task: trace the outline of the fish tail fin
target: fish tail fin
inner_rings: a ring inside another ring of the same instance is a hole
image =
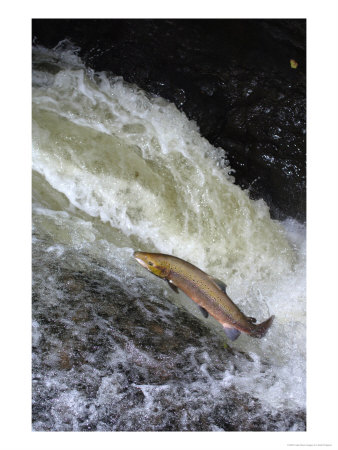
[[[252,331],[250,334],[250,336],[260,338],[262,338],[266,333],[270,327],[275,317],[273,314],[270,318],[263,322],[254,326]]]

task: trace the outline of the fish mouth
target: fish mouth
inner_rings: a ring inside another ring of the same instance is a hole
[[[149,268],[146,262],[140,257],[140,253],[138,252],[134,252],[134,255],[133,255],[137,262],[144,267],[149,270]]]

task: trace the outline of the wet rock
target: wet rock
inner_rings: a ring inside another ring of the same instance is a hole
[[[73,321],[77,323],[80,322],[87,322],[89,318],[89,312],[86,310],[80,309],[76,311],[72,318]]]
[[[89,66],[99,71],[104,70],[123,76],[126,81],[135,83],[148,92],[164,97],[171,101],[191,119],[196,121],[203,135],[214,145],[225,149],[227,158],[235,172],[236,183],[248,190],[253,198],[264,198],[270,207],[272,216],[280,219],[291,216],[301,221],[305,221],[306,205],[306,148],[305,133],[306,127],[305,108],[306,84],[305,79],[306,63],[305,20],[280,19],[240,20],[43,20],[33,20],[33,41],[53,48],[61,40],[68,38],[81,47],[80,54]],[[294,59],[298,64],[297,70],[290,67],[290,59]]]
[[[154,324],[150,324],[149,327],[150,330],[155,333],[158,334],[162,335],[164,333],[164,329],[156,323],[152,323]]]
[[[59,358],[60,366],[61,370],[69,370],[71,369],[73,364],[71,362],[69,354],[65,351],[61,350]]]
[[[73,293],[77,293],[81,291],[83,288],[83,284],[78,280],[74,277],[67,275],[66,275],[63,280],[64,284],[64,287],[68,290]]]

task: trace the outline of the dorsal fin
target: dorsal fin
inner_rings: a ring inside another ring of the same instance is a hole
[[[209,275],[209,278],[217,285],[219,289],[223,291],[225,294],[226,292],[226,288],[227,288],[226,284],[222,281]]]

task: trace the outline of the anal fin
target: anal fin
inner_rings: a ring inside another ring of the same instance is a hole
[[[224,326],[224,330],[228,338],[232,341],[236,340],[239,336],[241,333],[240,331],[234,328],[228,328]]]

